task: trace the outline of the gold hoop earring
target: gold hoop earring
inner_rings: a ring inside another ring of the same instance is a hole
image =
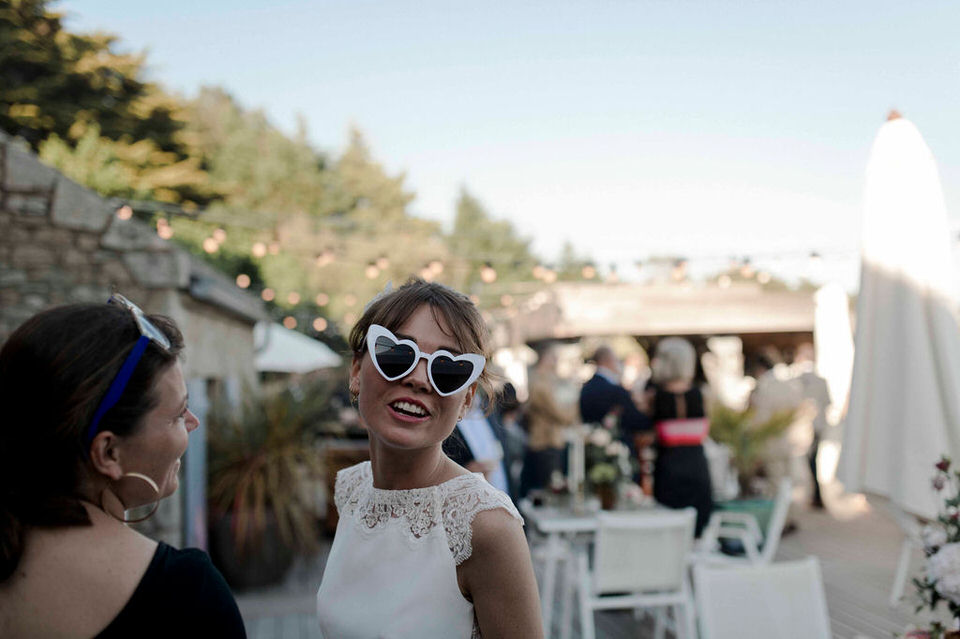
[[[122,474],[121,479],[129,477],[139,479],[147,483],[153,489],[157,496],[150,511],[145,516],[134,519],[118,518],[112,515],[109,509],[104,506],[104,495],[108,487],[104,487],[100,494],[100,507],[104,512],[113,516],[116,520],[126,524],[137,523],[144,521],[154,515],[158,509],[160,501],[160,491],[158,486],[154,480],[144,474],[132,472]],[[128,510],[120,499],[118,495],[114,494],[114,496],[120,504],[124,511]]]

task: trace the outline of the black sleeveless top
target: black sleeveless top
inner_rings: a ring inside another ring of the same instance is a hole
[[[708,522],[713,506],[711,481],[708,464],[701,444],[674,446],[658,446],[657,457],[654,469],[654,497],[660,503],[673,508],[694,507],[697,511],[697,517],[695,534],[698,538]],[[693,388],[680,395],[658,388],[653,401],[653,421],[682,418],[701,418],[705,416],[703,397],[699,389]],[[681,396],[686,409],[684,415],[678,415],[678,400]]]
[[[246,635],[239,609],[223,577],[213,565],[205,552],[197,549],[179,550],[160,542],[147,570],[128,602],[118,615],[95,639],[145,638],[160,637],[216,637],[245,639]]]

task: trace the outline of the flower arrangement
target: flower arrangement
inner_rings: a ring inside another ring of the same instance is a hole
[[[932,480],[932,488],[943,495],[943,503],[936,521],[924,527],[921,536],[927,563],[925,574],[921,577],[912,579],[920,599],[916,613],[926,608],[934,612],[941,601],[945,602],[951,616],[960,621],[960,470],[951,472],[951,460],[944,455],[935,465],[936,473]],[[944,639],[960,636],[956,630],[949,630],[940,622],[933,622],[929,628],[909,631],[904,637],[919,639]]]
[[[631,475],[630,456],[628,447],[620,441],[614,439],[612,431],[603,425],[592,430],[586,437],[585,456],[585,472],[588,483],[594,487],[602,485],[614,485],[622,479]]]

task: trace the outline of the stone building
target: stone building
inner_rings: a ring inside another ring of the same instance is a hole
[[[182,249],[158,237],[151,227],[135,219],[121,220],[116,214],[116,205],[58,173],[17,142],[0,132],[0,344],[21,322],[48,306],[79,302],[105,302],[114,289],[150,312],[172,316],[183,331],[187,347],[183,362],[193,411],[203,420],[214,391],[237,399],[244,390],[257,388],[258,380],[254,365],[253,324],[268,317],[259,298],[239,289],[230,279]],[[183,481],[177,497],[163,501],[159,513],[145,524],[147,533],[174,545],[206,546],[205,487],[206,448],[202,425],[198,436],[193,434],[185,460]]]

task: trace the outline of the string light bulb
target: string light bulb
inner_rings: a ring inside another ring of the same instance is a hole
[[[297,327],[297,321],[295,317],[291,316],[286,316],[283,320],[283,326],[288,329],[292,330]]]
[[[330,248],[325,248],[322,252],[317,255],[315,259],[315,262],[318,267],[322,268],[334,262],[335,258],[334,252]]]
[[[371,280],[377,278],[380,273],[380,269],[375,263],[371,262],[366,267],[364,272],[366,277]]]
[[[328,326],[328,323],[326,319],[322,317],[317,317],[313,320],[312,325],[313,329],[318,332],[322,332],[326,330]]]
[[[215,241],[219,243],[223,243],[226,239],[226,231],[222,228],[218,228],[213,231],[212,236]]]
[[[287,299],[288,303],[292,305],[296,305],[300,303],[301,297],[299,293],[295,291],[288,293]]]
[[[256,258],[261,258],[265,256],[267,252],[267,248],[265,243],[261,242],[257,242],[252,245],[251,254]]]
[[[239,288],[245,289],[249,287],[251,283],[251,279],[249,275],[241,273],[236,278],[236,283]]]
[[[116,217],[121,220],[128,220],[132,218],[133,214],[133,210],[130,206],[125,204],[117,209],[116,213]]]
[[[261,298],[265,301],[269,302],[275,299],[275,291],[271,288],[268,287],[263,289],[261,293]]]
[[[487,262],[480,270],[480,276],[482,281],[487,284],[490,284],[496,281],[497,277],[497,273],[491,264],[492,263]]]
[[[317,306],[326,306],[329,302],[329,296],[325,293],[321,292],[316,295],[315,300]]]
[[[375,266],[382,271],[387,269],[390,264],[389,258],[385,255],[380,255],[375,262]]]

